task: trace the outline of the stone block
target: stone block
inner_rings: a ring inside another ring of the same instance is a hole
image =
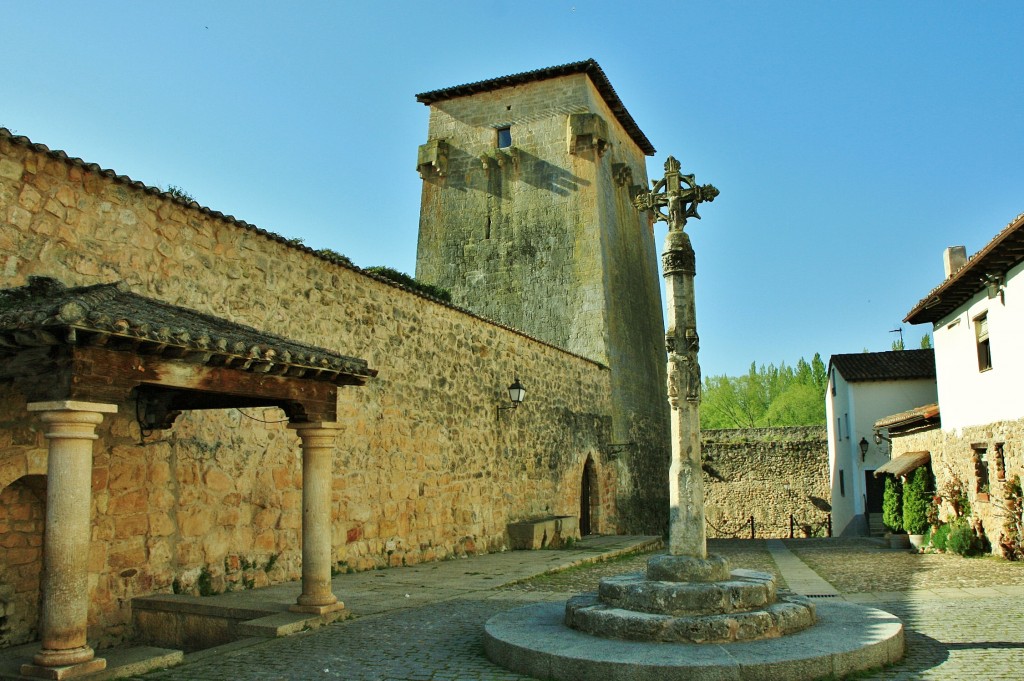
[[[179,511],[178,516],[178,526],[180,534],[184,537],[204,537],[213,525],[213,519],[208,509],[201,506],[197,506],[192,508]]]
[[[145,536],[149,528],[149,516],[144,513],[134,515],[117,517],[114,522],[114,539],[122,539]]]
[[[16,160],[7,158],[0,158],[0,177],[16,181],[20,181],[25,170],[24,165]]]
[[[515,550],[534,550],[544,548],[561,546],[568,538],[579,539],[578,519],[573,516],[558,516],[512,523],[507,526],[510,547]]]

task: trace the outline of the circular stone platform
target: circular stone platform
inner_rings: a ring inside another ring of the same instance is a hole
[[[595,637],[565,626],[566,602],[539,603],[492,616],[485,626],[485,650],[490,660],[510,670],[537,678],[559,681],[577,681],[581,679],[602,679],[606,681],[732,681],[805,680],[844,676],[860,670],[877,668],[900,660],[904,651],[903,624],[894,615],[869,607],[836,601],[816,603],[818,624],[782,638],[713,644],[639,642]]]

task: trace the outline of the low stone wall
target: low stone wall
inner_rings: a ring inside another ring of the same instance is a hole
[[[754,530],[757,537],[789,537],[791,514],[795,517],[794,536],[822,536],[826,533],[830,494],[828,468],[827,436],[825,427],[707,430],[702,432],[702,453],[704,464],[705,503],[709,537],[751,537],[750,517],[754,517]]]
[[[991,544],[993,553],[1001,554],[1000,544],[1006,532],[1005,526],[1008,513],[1004,483],[1015,475],[1024,479],[1024,419],[1015,421],[1002,421],[984,425],[963,428],[960,432],[935,429],[892,438],[892,457],[909,452],[928,450],[931,454],[931,468],[934,475],[937,490],[943,491],[956,479],[963,483],[971,509],[971,520],[977,530],[983,531]],[[985,452],[988,475],[987,492],[982,488],[983,480],[979,479],[975,458],[981,451]],[[953,511],[948,503],[941,503],[940,518],[947,521]]]

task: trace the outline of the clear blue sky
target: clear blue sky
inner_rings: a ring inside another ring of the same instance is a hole
[[[698,181],[720,187],[720,199],[700,211],[705,219],[689,223],[698,257],[697,300],[704,375],[743,373],[752,361],[794,364],[801,356],[888,349],[904,314],[942,279],[941,249],[958,243],[975,253],[1024,208],[1024,2],[593,2],[581,0],[530,2],[3,2],[1,126],[151,185],[179,185],[202,204],[318,248],[333,248],[362,266],[387,265],[410,273],[414,271],[420,182],[414,169],[417,146],[426,140],[427,108],[415,101],[415,93],[594,57],[658,152],[649,162],[649,175],[659,177],[666,155],[675,154]],[[908,347],[916,347],[925,328],[905,327]]]

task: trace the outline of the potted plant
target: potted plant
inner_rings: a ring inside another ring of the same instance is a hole
[[[929,525],[929,510],[931,506],[930,475],[927,467],[920,467],[912,473],[904,488],[902,504],[903,508],[903,525],[909,536],[909,543],[916,550],[920,550],[924,543],[924,534],[927,530]]]

